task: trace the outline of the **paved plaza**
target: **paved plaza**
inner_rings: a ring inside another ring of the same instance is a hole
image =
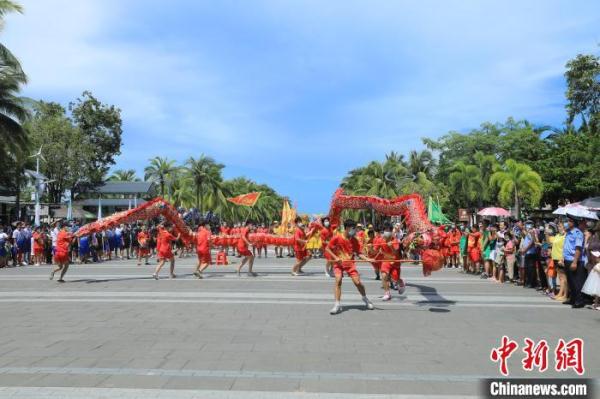
[[[151,279],[152,266],[136,266],[134,261],[118,261],[72,266],[64,284],[48,280],[49,266],[0,269],[0,398],[317,398],[372,398],[447,397],[477,397],[481,378],[499,376],[498,365],[489,361],[490,352],[504,334],[522,343],[523,338],[547,339],[553,349],[558,338],[584,338],[586,376],[598,378],[600,367],[600,311],[576,310],[552,301],[535,291],[509,285],[502,285],[463,274],[454,269],[440,271],[428,278],[422,277],[420,267],[411,264],[402,268],[408,287],[404,295],[384,304],[379,298],[383,294],[368,264],[359,267],[368,292],[377,309],[367,312],[349,278],[344,281],[341,315],[331,316],[333,280],[324,277],[322,260],[311,261],[305,269],[307,276],[291,277],[292,259],[257,259],[254,267],[259,277],[235,276],[233,266],[212,266],[201,281],[192,276],[193,258],[177,259],[177,279],[169,279],[165,268],[160,282]],[[521,370],[522,353],[509,359],[511,376],[538,376]],[[542,376],[558,376],[553,369]],[[576,376],[568,371],[563,377]]]

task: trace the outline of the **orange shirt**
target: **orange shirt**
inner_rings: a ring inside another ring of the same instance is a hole
[[[327,248],[335,254],[335,255],[343,260],[347,260],[342,263],[348,263],[353,264],[354,262],[352,260],[355,254],[360,254],[360,246],[358,241],[355,237],[347,238],[342,235],[337,235],[332,238],[327,246]]]
[[[248,250],[248,245],[246,241],[244,238],[248,239],[249,229],[246,227],[239,229],[239,236],[240,236],[237,242],[237,247],[238,251],[243,252],[247,250]]]
[[[64,253],[68,253],[69,251],[69,246],[71,241],[73,237],[71,233],[67,232],[68,231],[60,230],[57,236],[56,251],[59,252]]]
[[[197,252],[205,252],[203,253],[210,251],[210,247],[211,231],[204,227],[199,227],[199,228],[196,235],[196,244]]]
[[[392,260],[396,258],[396,245],[399,243],[396,238],[392,238],[390,241],[386,241],[384,237],[379,236],[375,238],[374,248],[376,252],[380,252],[376,259],[385,260]]]
[[[480,238],[481,234],[482,233],[476,232],[474,233],[469,233],[468,236],[468,248],[473,248],[478,246],[478,242]]]
[[[34,251],[43,249],[43,244],[41,240],[42,236],[39,232],[34,232],[32,236],[33,240],[33,247]]]
[[[171,251],[171,242],[175,240],[176,239],[170,232],[165,229],[160,229],[158,233],[157,244],[157,251],[166,253]]]
[[[143,231],[140,231],[137,235],[137,240],[140,245],[140,246],[144,247],[147,246],[148,241],[149,237],[148,233]]]
[[[306,240],[306,235],[303,229],[297,227],[295,232],[294,235],[294,250],[297,251],[302,251],[305,247],[305,243],[301,243],[297,240]]]

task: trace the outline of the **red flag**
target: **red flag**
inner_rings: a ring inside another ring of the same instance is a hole
[[[243,194],[235,197],[229,198],[227,198],[227,200],[233,203],[238,205],[249,206],[251,207],[255,205],[261,194],[261,192],[250,192],[252,193]]]

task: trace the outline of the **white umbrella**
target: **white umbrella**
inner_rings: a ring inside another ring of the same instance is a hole
[[[568,204],[564,206],[560,207],[558,207],[555,211],[554,210],[552,214],[565,216],[570,209],[579,209],[588,210],[588,208],[584,206],[583,206],[578,202],[576,203]]]
[[[599,220],[597,212],[589,210],[589,209],[579,206],[581,207],[572,207],[567,209],[566,214],[568,216],[593,220]]]

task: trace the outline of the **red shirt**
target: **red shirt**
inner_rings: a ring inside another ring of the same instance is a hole
[[[300,240],[306,240],[306,235],[303,229],[297,227],[295,232],[294,235],[294,250],[296,251],[300,251],[304,250],[305,244],[306,243],[301,243],[297,241]]]
[[[471,248],[478,247],[478,242],[481,235],[481,233],[477,232],[473,233],[469,233],[468,236],[468,248]]]
[[[322,241],[324,246],[325,246],[328,241],[330,240],[333,235],[333,229],[330,227],[322,227],[320,231],[320,237]]]
[[[137,240],[140,245],[140,246],[145,247],[147,246],[148,239],[149,237],[148,233],[142,231],[137,234]]]
[[[64,253],[68,253],[69,251],[69,246],[72,239],[72,234],[63,230],[60,230],[57,236],[56,251],[59,252]]]
[[[327,246],[327,248],[333,252],[336,256],[347,261],[345,262],[354,263],[350,260],[352,260],[355,254],[360,254],[360,246],[358,241],[355,237],[347,238],[342,235],[337,235],[332,238]]]
[[[41,241],[41,234],[38,232],[34,232],[32,236],[33,240],[33,247],[34,251],[43,249],[43,244]]]
[[[448,234],[448,239],[450,246],[458,246],[460,242],[461,236],[461,232],[457,230],[455,231],[450,231]]]
[[[158,233],[157,244],[157,248],[158,252],[161,252],[166,253],[171,251],[171,242],[175,240],[176,238],[169,232],[165,229],[160,229]]]
[[[204,227],[199,227],[196,236],[196,246],[197,252],[201,252],[205,253],[210,251],[210,247],[211,231]]]
[[[379,236],[375,238],[374,247],[375,251],[381,253],[377,257],[377,259],[386,260],[390,260],[395,259],[396,255],[396,251],[395,246],[397,242],[396,238],[392,238],[389,242],[385,240],[385,238]]]
[[[239,229],[239,234],[240,236],[237,242],[237,247],[238,251],[242,252],[248,250],[248,245],[244,238],[248,239],[249,229],[246,227]]]
[[[225,226],[221,226],[220,229],[220,234],[225,235],[229,235],[231,230],[230,228]]]

